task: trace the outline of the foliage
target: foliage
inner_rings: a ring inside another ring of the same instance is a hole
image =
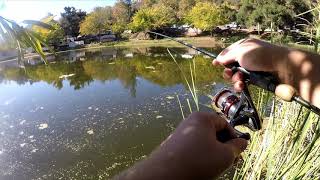
[[[225,20],[222,15],[223,13],[221,9],[215,4],[207,2],[204,3],[200,2],[195,5],[187,15],[186,17],[186,21],[190,23],[195,26],[195,27],[205,31],[212,31],[213,28],[218,25],[222,24],[226,22],[226,18]]]
[[[117,36],[118,36],[125,31],[127,27],[126,24],[122,23],[114,23],[111,28],[112,32]]]
[[[53,23],[52,26],[54,29],[50,31],[46,38],[46,42],[51,45],[56,45],[60,43],[60,41],[64,39],[64,33],[65,35],[64,31],[60,25],[61,24],[55,23]]]
[[[63,38],[64,40],[64,32],[59,23],[53,19],[53,16],[49,14],[49,15],[41,20],[41,22],[45,23],[51,26],[53,28],[49,29],[45,28],[36,24],[35,23],[32,27],[32,30],[38,33],[47,44],[54,44],[52,45],[58,44]]]
[[[173,25],[176,21],[176,18],[175,18],[173,9],[164,5],[158,5],[160,6],[155,6],[151,8],[147,8],[139,10],[134,16],[131,24],[131,28],[135,31],[155,30]]]
[[[179,3],[179,7],[178,12],[177,14],[178,18],[183,20],[184,17],[188,12],[195,4],[195,0],[180,0]]]
[[[304,31],[300,32],[301,35],[307,37],[311,43],[309,43],[314,45],[314,50],[315,52],[319,52],[320,36],[320,2],[315,2],[310,5],[310,10],[304,12],[297,15],[296,18],[301,20],[304,22],[300,24],[300,25],[304,27]],[[309,20],[304,17],[307,15],[312,13],[313,20]]]
[[[118,0],[118,1],[112,8],[112,22],[113,20],[112,28],[112,32],[114,33],[118,36],[126,30],[127,26],[130,22],[132,11],[132,6],[131,2],[127,2],[123,0]]]
[[[29,29],[27,29],[19,25],[15,22],[4,18],[4,17],[0,16],[0,33],[2,41],[6,42],[9,41],[14,43],[14,45],[18,50],[18,61],[21,62],[21,61],[24,57],[24,53],[23,48],[27,48],[31,47],[37,53],[41,56],[44,61],[46,60],[45,55],[42,49],[42,46],[47,46],[45,42],[38,33],[35,32]],[[52,27],[44,23],[36,21],[25,21],[25,23],[30,23],[32,26],[32,23],[36,23],[37,25],[42,26],[45,28],[50,28]]]
[[[79,10],[77,10],[73,7],[65,7],[64,10],[66,12],[61,13],[61,17],[60,22],[61,26],[65,33],[65,35],[68,35],[73,37],[77,37],[79,34],[80,25],[81,21],[83,21],[86,15],[86,12]]]
[[[237,21],[242,24],[249,26],[255,26],[259,23],[263,29],[270,27],[271,23],[277,28],[293,27],[297,24],[297,20],[295,19],[295,15],[300,12],[303,12],[307,7],[307,3],[303,0],[290,0],[286,1],[282,0],[241,0],[241,5],[239,11],[237,15]],[[306,15],[305,18],[310,19],[310,15]]]
[[[258,23],[264,28],[270,27],[271,23],[275,24],[276,27],[288,25],[292,22],[290,18],[291,17],[290,12],[287,7],[282,3],[277,2],[279,1],[269,0],[262,1],[256,0],[246,0],[242,0],[242,5],[239,11],[238,18],[238,20],[242,23],[247,25],[248,26],[254,26],[258,24]]]
[[[228,3],[224,3],[219,7],[221,7],[222,15],[222,19],[224,19],[229,22],[233,22],[236,21],[237,15],[236,17],[237,13],[236,7],[235,7]]]
[[[152,7],[154,5],[157,3],[157,0],[141,0],[135,3],[135,9],[138,10]]]
[[[80,25],[80,31],[81,35],[98,34],[99,34],[111,29],[112,21],[112,10],[110,6],[105,6],[107,7],[96,7],[90,14],[86,16],[84,20]]]

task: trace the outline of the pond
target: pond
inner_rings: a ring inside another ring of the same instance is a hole
[[[47,57],[49,62],[46,66],[37,58],[27,60],[22,69],[16,61],[0,62],[0,179],[106,179],[110,178],[139,160],[144,158],[170,134],[182,119],[181,112],[177,97],[180,99],[185,115],[190,114],[186,99],[189,99],[195,111],[195,106],[190,95],[187,84],[177,65],[169,55],[166,48],[154,47],[150,48],[111,48],[71,51]],[[211,95],[223,86],[223,81],[221,77],[221,70],[211,66],[212,59],[201,55],[192,50],[184,48],[172,48],[171,51],[190,82],[190,65],[195,59],[196,67],[196,83],[201,104],[210,104],[210,98],[206,95]],[[199,106],[202,111],[211,111],[206,106]],[[221,50],[210,48],[213,53]]]

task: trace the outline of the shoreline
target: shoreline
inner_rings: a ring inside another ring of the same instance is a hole
[[[184,46],[178,43],[168,39],[150,40],[136,40],[132,39],[132,40],[123,41],[107,42],[105,43],[89,44],[81,48],[72,49],[61,51],[57,51],[53,53],[48,52],[44,54],[46,55],[46,56],[68,52],[75,51],[79,51],[91,49],[107,48],[118,47],[132,47],[130,46],[139,47],[184,47]],[[210,47],[223,46],[225,43],[222,42],[219,37],[211,37],[205,36],[203,37],[180,37],[175,39],[180,40],[181,40],[191,44],[198,47]],[[5,58],[2,60],[0,60],[0,63],[13,61],[17,60],[17,57],[15,57],[11,59]],[[25,58],[30,58],[37,57],[40,55],[33,53],[29,54],[25,54]]]

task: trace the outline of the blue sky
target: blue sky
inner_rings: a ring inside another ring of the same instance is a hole
[[[63,8],[66,6],[72,6],[78,9],[81,9],[87,12],[91,12],[94,7],[101,6],[113,5],[116,0],[0,0],[0,16],[13,20],[17,22],[20,22],[24,20],[38,20],[47,15],[49,12],[53,14],[58,18],[60,17],[60,13],[63,12]]]

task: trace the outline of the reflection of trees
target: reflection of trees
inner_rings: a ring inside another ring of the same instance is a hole
[[[99,56],[99,51],[94,51],[90,52],[86,52],[86,61],[78,61],[70,63],[66,63],[66,61],[58,61],[54,64],[46,65],[27,66],[25,72],[23,69],[15,68],[8,68],[0,72],[0,77],[10,80],[14,80],[21,83],[28,82],[44,81],[59,89],[61,89],[63,85],[63,79],[58,78],[62,75],[72,74],[76,75],[66,78],[74,89],[80,89],[90,84],[94,80],[99,80],[103,82],[111,80],[119,80],[125,88],[129,89],[132,96],[136,95],[137,77],[141,77],[153,83],[163,86],[172,86],[178,84],[182,84],[187,87],[184,79],[180,71],[174,61],[169,56],[163,56],[155,57],[136,54],[131,58],[126,58],[121,55],[117,54],[118,57],[111,60],[104,60],[103,56]],[[197,85],[199,87],[215,81],[220,81],[220,77],[221,71],[213,68],[210,61],[199,56],[195,58],[196,63]],[[191,60],[178,59],[178,62],[184,72],[188,77],[190,74],[190,66]],[[161,53],[164,54],[165,49],[161,49]],[[107,51],[112,54],[115,53],[111,50]]]
[[[13,80],[18,84],[26,84],[24,83],[29,82],[28,78],[25,74],[25,71],[23,69],[16,67],[10,67],[12,68],[7,68],[1,72],[2,80]]]

